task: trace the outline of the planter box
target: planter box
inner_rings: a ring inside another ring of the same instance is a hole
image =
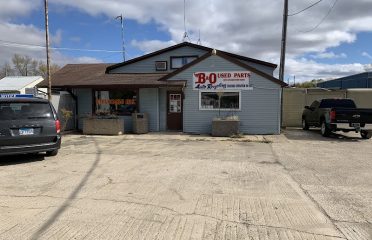
[[[212,136],[221,137],[232,137],[230,136],[235,135],[239,134],[239,129],[240,121],[238,120],[213,120],[212,123]]]
[[[84,119],[83,124],[83,134],[100,135],[119,135],[124,134],[124,119],[110,119],[90,118],[88,119]]]

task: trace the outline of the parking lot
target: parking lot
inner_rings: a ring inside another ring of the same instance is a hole
[[[47,158],[42,155],[4,157],[0,159],[0,239],[372,239],[372,233],[372,146],[372,140],[361,140],[357,134],[335,135],[330,138],[324,138],[316,131],[304,131],[296,129],[289,129],[279,136],[253,137],[230,139],[173,134],[124,135],[116,137],[71,135],[64,136],[62,149],[57,157]]]

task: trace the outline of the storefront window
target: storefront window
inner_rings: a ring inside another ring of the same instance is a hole
[[[203,110],[212,110],[216,109],[216,110],[220,109],[231,110],[240,110],[240,92],[200,92],[200,109]]]
[[[130,115],[137,110],[137,94],[135,91],[125,90],[115,90],[111,91],[95,91],[95,115],[109,115],[126,116]]]

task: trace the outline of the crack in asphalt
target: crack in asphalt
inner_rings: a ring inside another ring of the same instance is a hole
[[[315,205],[319,211],[323,213],[331,222],[332,224],[343,237],[344,235],[344,239],[348,239],[347,238],[345,235],[337,225],[338,224],[334,224],[338,221],[334,219],[325,211],[325,210],[311,195],[307,190],[303,188],[302,184],[295,180],[291,174],[291,170],[289,169],[282,163],[280,158],[276,152],[273,147],[273,144],[270,144],[271,150],[274,157],[280,166],[286,171],[288,176],[295,182],[300,189],[309,199]]]
[[[239,224],[244,225],[248,227],[260,227],[276,229],[280,230],[284,230],[295,231],[301,233],[319,236],[339,238],[340,239],[346,239],[346,237],[341,233],[344,237],[333,235],[325,234],[310,232],[294,228],[279,226],[268,225],[262,224],[255,224],[244,221],[234,221],[225,219],[221,219],[216,217],[200,214],[194,213],[196,212],[190,213],[182,213],[171,208],[155,204],[138,202],[134,201],[126,200],[120,200],[101,198],[75,198],[75,200],[85,200],[102,201],[106,201],[118,203],[136,204],[136,205],[153,207],[158,208],[172,212],[173,217],[193,216],[202,217],[214,220],[221,223],[220,225],[224,222],[235,224]],[[66,199],[66,198],[47,195],[41,195],[37,196],[12,196],[15,197],[46,197],[58,199]],[[155,222],[159,222],[149,219],[144,219],[140,219],[144,221]],[[130,216],[136,219],[138,219],[134,217]]]

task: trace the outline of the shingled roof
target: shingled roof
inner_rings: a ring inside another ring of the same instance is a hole
[[[107,67],[113,64],[69,64],[64,67],[52,75],[52,82],[53,88],[84,87],[120,86],[142,87],[173,86],[184,86],[185,81],[157,81],[161,78],[168,74],[166,73],[132,73],[110,74],[105,73]],[[45,80],[37,85],[40,87],[46,87],[49,83]]]

